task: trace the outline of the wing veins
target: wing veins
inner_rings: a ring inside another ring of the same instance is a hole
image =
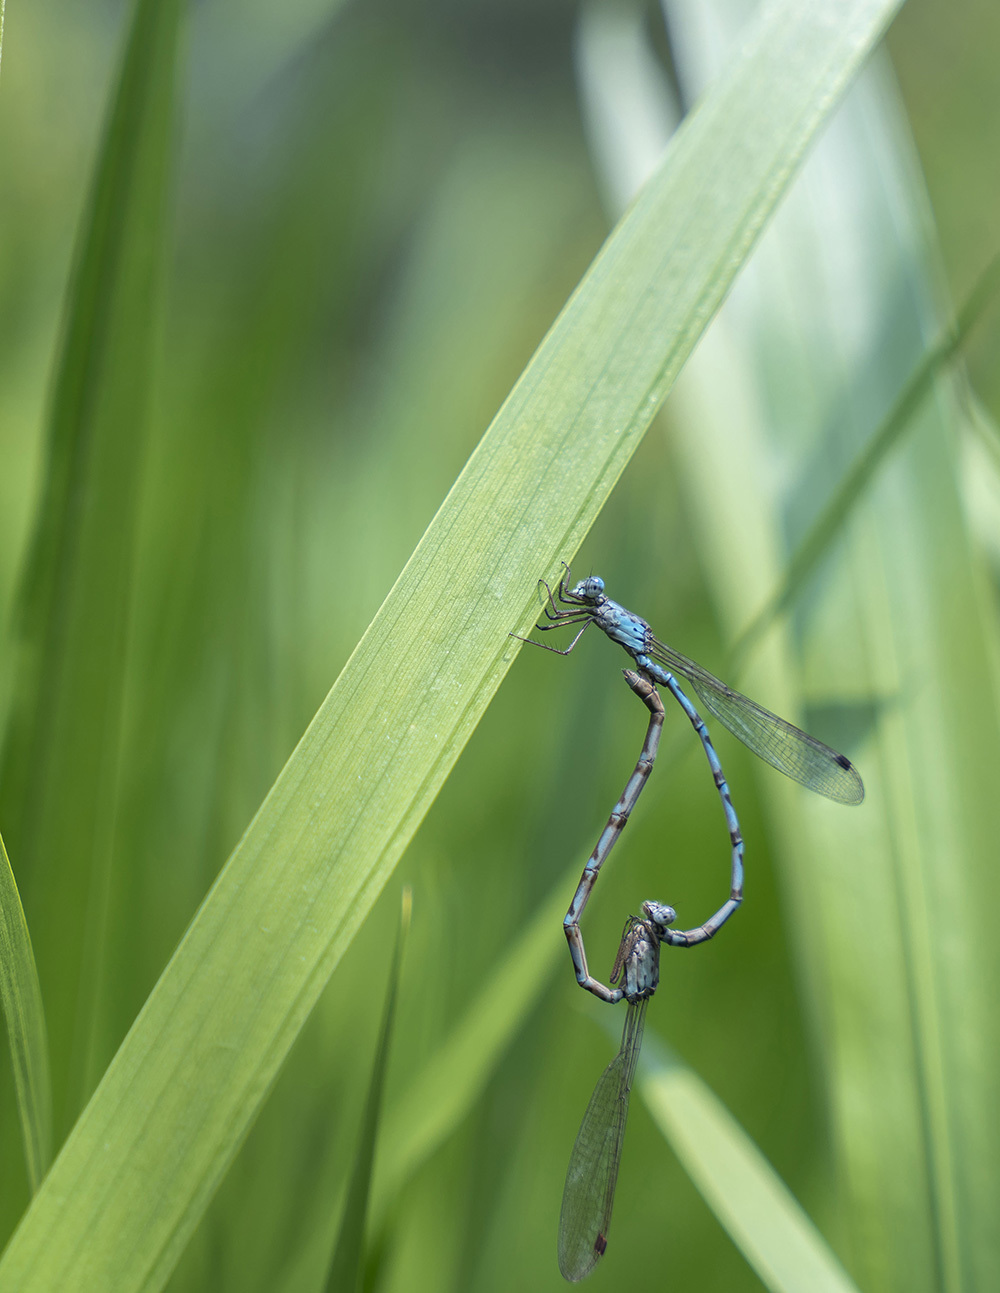
[[[575,1282],[580,1280],[593,1269],[604,1250],[598,1244],[600,1239],[607,1241],[627,1119],[630,1093],[642,1039],[647,999],[629,1004],[621,1048],[599,1079],[583,1118],[570,1159],[560,1219],[559,1240],[559,1264],[565,1279]]]
[[[729,686],[701,666],[653,637],[647,649],[651,658],[690,681],[699,697],[710,711],[734,735],[758,756],[804,786],[839,802],[858,805],[864,797],[863,784],[853,765],[836,751]]]

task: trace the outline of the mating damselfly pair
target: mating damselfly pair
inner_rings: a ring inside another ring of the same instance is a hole
[[[567,1173],[559,1230],[559,1265],[564,1278],[575,1282],[587,1276],[606,1249],[631,1087],[638,1063],[647,1003],[658,985],[660,945],[691,947],[710,940],[742,902],[744,844],[725,776],[704,722],[676,678],[687,680],[707,709],[754,753],[807,788],[843,804],[858,805],[865,798],[862,779],[847,758],[730,687],[694,662],[656,639],[648,623],[605,595],[603,580],[593,575],[571,587],[568,565],[554,593],[545,581],[545,622],[536,626],[541,630],[580,626],[569,646],[562,650],[528,639],[519,639],[561,655],[568,655],[592,623],[626,650],[638,668],[624,671],[626,683],[651,712],[641,755],[588,861],[563,923],[579,985],[610,1004],[626,999],[628,1006],[620,1051],[597,1083],[577,1136]],[[729,899],[702,925],[684,932],[672,929],[677,913],[663,903],[644,901],[641,916],[628,919],[608,987],[590,976],[579,922],[600,870],[617,841],[649,777],[658,751],[665,710],[655,685],[665,686],[681,707],[701,740],[724,811],[731,844],[731,875]]]

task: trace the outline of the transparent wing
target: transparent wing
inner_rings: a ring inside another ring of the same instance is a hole
[[[641,1045],[647,999],[629,1004],[620,1051],[599,1079],[583,1118],[568,1167],[560,1217],[558,1254],[560,1271],[566,1280],[577,1283],[591,1271],[605,1251],[626,1125],[630,1092]]]
[[[838,802],[854,805],[860,804],[864,797],[864,786],[857,771],[847,758],[728,686],[699,665],[654,638],[648,652],[652,659],[688,680],[707,709],[753,752],[779,770],[808,788]]]

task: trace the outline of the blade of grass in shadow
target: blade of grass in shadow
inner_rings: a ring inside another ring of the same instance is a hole
[[[8,1035],[29,1180],[33,1194],[37,1190],[49,1164],[51,1152],[51,1088],[47,1039],[41,992],[30,938],[14,877],[3,840],[0,835],[0,994]]]
[[[559,933],[567,902],[580,876],[576,862],[560,879],[453,1029],[386,1110],[376,1161],[369,1227],[376,1247],[384,1243],[386,1222],[400,1193],[425,1162],[453,1135],[475,1106],[495,1070],[542,993],[547,990],[556,961],[565,956],[565,941]],[[306,1251],[297,1254],[293,1272],[281,1287],[297,1287],[316,1257]]]
[[[951,326],[927,352],[902,390],[894,406],[845,474],[833,495],[790,557],[780,586],[744,631],[732,649],[733,667],[738,670],[759,640],[778,617],[792,606],[807,580],[839,534],[887,456],[913,421],[914,415],[932,390],[941,370],[953,358],[1000,291],[1000,255],[996,255],[981,274]]]
[[[804,150],[897,8],[895,0],[849,0],[833,9],[785,1],[766,8],[736,62],[677,133],[663,165],[606,244],[484,437],[197,915],[0,1262],[0,1280],[24,1290],[58,1287],[128,1290],[161,1286],[237,1149],[303,1022],[517,653],[508,631],[528,628],[535,614],[535,579],[574,553],[776,203]]]
[[[497,1064],[549,982],[556,960],[565,957],[565,943],[559,932],[568,900],[578,879],[579,865],[559,882],[446,1040],[388,1111],[379,1159],[372,1213],[374,1223],[379,1223],[404,1184],[456,1129],[473,1108]]]
[[[857,1289],[811,1221],[752,1141],[701,1079],[654,1036],[647,1036],[641,1068],[640,1090],[652,1116],[704,1198],[764,1284],[775,1293],[857,1293]]]
[[[382,1095],[394,1020],[402,957],[410,922],[412,895],[408,886],[404,891],[395,951],[391,963],[384,1014],[373,1066],[369,1092],[363,1117],[357,1156],[348,1189],[340,1227],[325,1286],[329,1293],[360,1288],[366,1224],[376,1141],[381,1113]]]
[[[58,1077],[55,1110],[69,1124],[97,1080],[92,1052],[101,985],[105,907],[117,809],[126,650],[135,527],[141,483],[170,160],[173,152],[174,71],[180,0],[142,0],[137,6],[78,244],[53,395],[42,500],[15,614],[17,645],[15,688],[0,774],[0,815],[18,863],[36,944]]]

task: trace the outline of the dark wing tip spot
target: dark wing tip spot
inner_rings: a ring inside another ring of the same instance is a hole
[[[594,1250],[599,1257],[604,1255],[607,1245],[607,1237],[602,1233],[598,1233],[594,1243]]]
[[[842,802],[856,806],[861,804],[865,797],[865,791],[863,783],[859,774],[851,761],[841,754],[835,752],[835,762],[839,767],[850,775],[852,784],[849,789],[846,788],[833,796]]]

